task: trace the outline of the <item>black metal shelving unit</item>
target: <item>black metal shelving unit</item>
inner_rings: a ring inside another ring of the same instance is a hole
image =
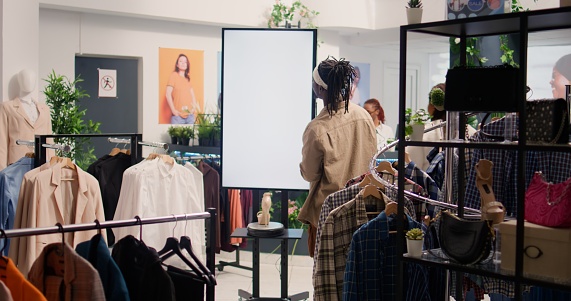
[[[519,141],[510,144],[496,143],[471,143],[464,141],[421,142],[405,140],[404,127],[400,127],[397,134],[399,139],[398,150],[398,160],[404,162],[406,146],[445,147],[463,150],[467,148],[506,149],[517,151],[518,169],[517,177],[522,183],[525,178],[525,157],[527,151],[544,151],[571,152],[571,145],[543,145],[527,143],[525,131],[526,125],[526,115],[525,108],[528,34],[538,32],[571,28],[571,7],[559,8],[453,20],[400,26],[400,64],[399,87],[399,124],[405,124],[406,91],[407,42],[409,33],[420,33],[452,38],[460,38],[460,63],[465,64],[466,38],[510,34],[520,34],[519,51],[520,65],[516,95],[519,99],[516,112],[519,113]],[[397,286],[397,300],[403,300],[404,263],[416,263],[424,265],[440,267],[454,271],[492,277],[513,282],[515,286],[515,300],[522,300],[522,284],[526,284],[570,291],[570,284],[555,283],[523,275],[523,264],[525,185],[518,185],[518,196],[516,236],[516,271],[509,272],[502,270],[496,265],[492,264],[471,266],[456,264],[429,256],[418,258],[412,258],[404,255],[400,256],[398,271],[400,277]],[[398,200],[404,199],[404,165],[399,165],[398,190]],[[458,215],[463,216],[464,182],[458,181]],[[403,255],[404,235],[397,235],[397,253]],[[404,214],[404,202],[399,202],[398,211],[400,215]],[[465,166],[465,157],[460,155],[458,166]],[[400,221],[397,226],[398,233],[403,233],[404,225]],[[459,168],[458,179],[464,179],[464,168]],[[462,300],[462,294],[456,294],[456,300]],[[461,121],[463,112],[459,112]],[[465,136],[459,132],[459,137]]]

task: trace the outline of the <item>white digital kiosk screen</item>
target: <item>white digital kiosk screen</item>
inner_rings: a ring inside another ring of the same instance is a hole
[[[304,129],[312,117],[312,71],[315,65],[316,31],[299,29],[223,29],[222,70],[222,186],[230,188],[275,189],[306,190],[310,185],[301,177],[299,166],[301,159],[302,137]]]

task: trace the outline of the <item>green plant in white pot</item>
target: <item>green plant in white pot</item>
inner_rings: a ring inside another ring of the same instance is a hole
[[[424,124],[430,120],[431,116],[426,110],[422,109],[417,110],[413,113],[411,108],[407,108],[405,112],[405,120],[406,124],[405,127],[405,135],[409,136],[410,140],[417,141],[422,141],[422,137],[424,132]]]
[[[423,244],[424,233],[421,229],[417,228],[412,228],[406,232],[407,250],[409,256],[414,257],[421,257]]]

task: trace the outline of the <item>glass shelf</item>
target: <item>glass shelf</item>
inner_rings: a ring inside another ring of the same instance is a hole
[[[417,141],[404,141],[404,146],[433,147],[444,147],[463,148],[486,149],[492,148],[497,149],[516,150],[524,148],[528,151],[548,151],[567,152],[571,152],[571,144],[551,144],[529,143],[526,145],[520,145],[517,141],[508,143],[502,142],[474,142],[463,140],[443,140],[441,141],[431,142]]]
[[[404,262],[415,263],[428,266],[433,266],[460,272],[485,276],[500,279],[507,282],[515,282],[516,278],[515,271],[502,269],[500,261],[490,260],[482,264],[470,265],[459,264],[446,259],[434,256],[426,251],[423,251],[423,254],[421,258],[411,257],[405,254],[401,257]],[[524,273],[524,275],[520,280],[525,284],[562,290],[568,290],[571,285],[571,282],[568,282],[543,276],[527,274]],[[436,249],[431,251],[440,256],[442,255],[440,249]]]

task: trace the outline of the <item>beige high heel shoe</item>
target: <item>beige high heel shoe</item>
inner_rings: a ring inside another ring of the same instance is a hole
[[[264,193],[261,203],[262,210],[257,213],[258,220],[258,224],[261,225],[269,225],[270,219],[271,198],[271,193]]]
[[[503,222],[505,214],[505,208],[501,202],[496,201],[492,188],[493,179],[492,178],[492,170],[493,164],[490,160],[482,159],[476,164],[476,185],[481,197],[481,220],[491,220],[493,224],[497,224]]]

